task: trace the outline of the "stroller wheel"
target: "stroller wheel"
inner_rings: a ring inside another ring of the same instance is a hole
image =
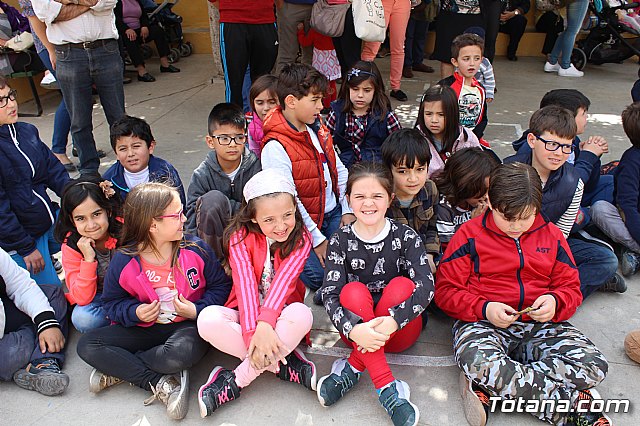
[[[189,42],[182,44],[180,47],[180,56],[183,57],[187,57],[191,55],[193,51],[192,46],[190,42]]]
[[[146,44],[144,44],[140,46],[141,50],[144,60],[148,60],[149,59],[153,56],[153,52],[152,48],[148,45]]]
[[[582,70],[586,66],[587,60],[587,56],[585,52],[580,48],[578,47],[574,47],[572,53],[571,58],[571,62],[577,70]]]
[[[178,62],[180,59],[180,50],[176,48],[171,48],[168,58],[169,63],[173,63],[171,64]]]

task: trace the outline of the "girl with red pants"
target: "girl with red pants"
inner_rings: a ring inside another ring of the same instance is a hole
[[[420,411],[409,399],[409,386],[405,382],[395,379],[386,360],[385,352],[403,352],[415,343],[422,330],[422,314],[433,297],[434,285],[424,245],[414,229],[384,217],[392,199],[392,177],[390,171],[379,163],[362,162],[354,165],[350,169],[346,192],[351,207],[357,219],[354,223],[343,227],[330,237],[325,264],[325,281],[320,291],[324,305],[334,325],[353,349],[349,358],[335,361],[330,375],[320,378],[317,387],[318,398],[323,407],[334,404],[359,381],[362,371],[368,370],[378,394],[380,402],[388,413],[394,425],[417,425]]]

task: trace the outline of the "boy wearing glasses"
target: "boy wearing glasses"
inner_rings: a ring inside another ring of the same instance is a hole
[[[247,181],[262,169],[260,161],[255,154],[247,148],[247,125],[243,111],[239,106],[229,103],[219,103],[211,110],[208,120],[208,134],[206,138],[207,145],[211,150],[203,161],[194,171],[188,188],[186,210],[186,232],[197,235],[211,246],[220,260],[224,258],[222,247],[222,235],[230,217],[238,211],[242,203],[242,192]]]
[[[126,115],[113,123],[110,129],[110,140],[112,148],[116,155],[117,161],[105,172],[103,177],[113,183],[113,188],[123,202],[131,189],[140,184],[150,182],[163,182],[175,187],[179,192],[182,203],[185,204],[185,195],[183,186],[177,170],[169,162],[153,155],[156,144],[149,125],[145,120]]]
[[[621,292],[626,291],[626,285],[621,277],[616,274],[617,266],[617,257],[608,247],[581,238],[571,230],[579,229],[583,219],[580,208],[584,190],[584,183],[577,168],[566,163],[574,148],[573,143],[577,130],[576,121],[569,110],[555,105],[551,105],[540,109],[531,116],[527,144],[531,148],[529,152],[522,151],[515,155],[504,159],[505,163],[519,162],[531,165],[539,174],[543,187],[542,213],[551,222],[557,225],[566,237],[575,259],[579,274],[583,299],[597,290]],[[598,144],[590,140],[585,143],[585,147]]]

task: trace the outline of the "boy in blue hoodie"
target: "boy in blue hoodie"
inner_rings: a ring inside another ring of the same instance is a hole
[[[186,206],[186,200],[183,185],[176,169],[168,162],[153,155],[156,144],[149,125],[145,120],[126,115],[112,124],[110,131],[110,139],[112,148],[116,155],[117,161],[104,174],[104,179],[111,181],[114,189],[123,202],[130,190],[140,184],[150,182],[161,182],[169,184],[178,190],[182,203]]]

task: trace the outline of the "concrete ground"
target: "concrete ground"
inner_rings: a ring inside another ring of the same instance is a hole
[[[636,78],[638,65],[630,61],[621,65],[587,66],[584,79],[571,79],[543,73],[541,58],[524,58],[512,63],[500,57],[495,64],[498,87],[496,99],[490,106],[486,137],[501,157],[512,153],[509,143],[520,135],[544,93],[554,88],[577,88],[592,100],[587,135],[604,135],[610,143],[610,153],[604,156],[604,162],[619,158],[629,144],[620,125],[619,113],[630,101],[630,89]],[[154,83],[133,83],[125,87],[128,113],[145,118],[150,123],[158,143],[155,153],[176,166],[186,187],[193,169],[202,161],[208,150],[204,142],[208,113],[213,105],[224,100],[224,82],[212,79],[212,59],[206,55],[195,55],[180,61],[181,74],[158,74],[158,60],[149,62],[149,70],[159,79]],[[204,421],[199,418],[196,392],[214,366],[234,367],[238,361],[212,350],[191,373],[190,411],[182,424],[275,425],[391,424],[378,401],[368,375],[363,375],[360,385],[332,408],[322,408],[313,393],[265,374],[243,392],[240,399],[224,407]],[[63,396],[49,398],[19,388],[12,383],[0,383],[0,424],[26,424],[162,425],[171,423],[161,403],[146,407],[141,402],[150,395],[140,389],[121,384],[96,395],[88,392],[88,379],[91,368],[78,358],[75,349],[79,334],[73,331],[69,339],[65,369],[71,378],[71,385]],[[629,398],[632,404],[630,413],[611,415],[616,425],[639,425],[640,415],[634,405],[640,402],[640,367],[624,355],[623,340],[627,332],[640,327],[640,278],[627,279],[629,289],[624,295],[596,293],[582,305],[572,320],[607,356],[610,366],[608,376],[599,389],[604,398]],[[403,355],[390,358],[394,375],[410,383],[413,401],[421,411],[420,425],[466,425],[457,383],[459,371],[451,359],[451,320],[432,316],[427,327],[416,345]],[[323,310],[314,306],[313,347],[309,356],[316,363],[320,375],[328,374],[331,364],[343,346]],[[435,74],[419,74],[412,80],[403,80],[402,88],[409,96],[409,102],[393,103],[405,126],[413,125],[417,112],[417,102],[426,85],[439,80]],[[109,153],[102,163],[102,172],[115,160],[108,140],[108,130],[101,107],[94,105],[94,132],[98,147]],[[50,143],[53,127],[53,116],[59,97],[54,93],[45,98],[45,116],[25,120],[38,126],[43,141]],[[541,423],[527,415],[492,414],[490,420],[491,425],[532,425]],[[389,59],[377,60],[388,77]]]

